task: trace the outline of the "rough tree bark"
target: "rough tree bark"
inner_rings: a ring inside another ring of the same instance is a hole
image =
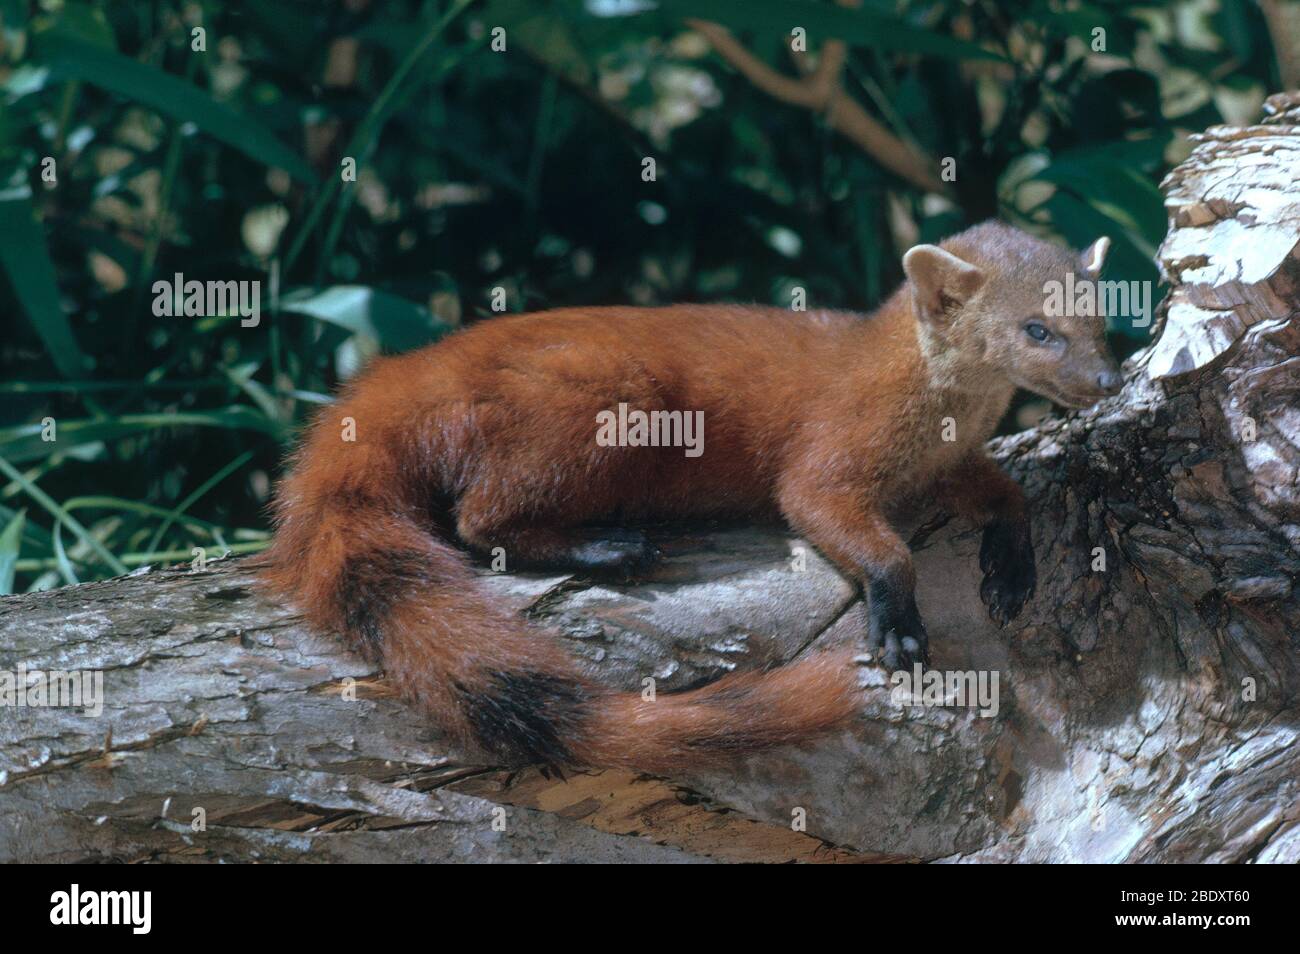
[[[915,533],[921,609],[930,626],[937,669],[999,671],[1001,708],[992,719],[967,708],[895,706],[879,672],[864,668],[866,712],[857,729],[813,746],[752,757],[728,771],[669,781],[608,772],[553,779],[533,770],[511,775],[458,762],[367,665],[251,593],[247,563],[219,563],[200,573],[170,570],[0,601],[0,668],[103,670],[107,705],[99,719],[66,708],[0,709],[0,860],[771,860],[1300,861],[1298,668],[1300,544],[1300,319],[1300,97],[1274,97],[1262,126],[1210,129],[1164,184],[1172,226],[1159,258],[1171,286],[1157,343],[1128,362],[1126,390],[1115,399],[996,442],[996,455],[1026,487],[1034,514],[1040,594],[1006,630],[991,626],[977,597],[977,533],[937,517]],[[662,691],[854,637],[863,616],[859,595],[801,543],[773,527],[661,532],[667,561],[635,585],[608,585],[567,577],[483,575],[504,601],[560,632],[607,682],[635,690],[651,674]],[[194,809],[204,809],[207,830],[193,830]]]

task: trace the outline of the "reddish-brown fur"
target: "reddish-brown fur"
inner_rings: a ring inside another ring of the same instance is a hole
[[[502,546],[512,564],[548,563],[591,552],[571,530],[596,520],[781,514],[851,577],[867,583],[889,626],[902,633],[915,615],[910,556],[885,515],[907,498],[946,489],[954,508],[984,523],[1000,518],[1019,529],[1025,520],[1020,491],[979,451],[1008,405],[1014,384],[969,362],[941,362],[928,352],[907,284],[871,317],[736,306],[568,309],[484,321],[430,348],[378,361],[315,421],[277,497],[278,528],[265,578],[321,628],[345,634],[356,647],[382,660],[395,683],[455,738],[508,763],[545,762],[628,767],[666,773],[738,752],[802,739],[844,724],[856,712],[857,676],[849,653],[815,656],[767,673],[737,673],[701,689],[648,700],[595,687],[557,643],[483,596],[453,538],[482,553]],[[704,454],[688,458],[681,447],[603,447],[596,442],[597,414],[624,402],[634,409],[704,411]],[[938,440],[945,417],[959,420],[957,441]],[[355,442],[341,439],[348,419],[355,423]],[[1046,262],[1074,260],[1053,249]]]

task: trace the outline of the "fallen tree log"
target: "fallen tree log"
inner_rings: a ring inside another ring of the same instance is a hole
[[[105,707],[98,718],[73,708],[0,708],[0,860],[337,860],[1300,861],[1300,707],[1297,703],[1300,553],[1300,181],[1300,98],[1275,97],[1261,126],[1210,129],[1164,185],[1172,225],[1159,257],[1170,286],[1156,343],[1130,360],[1120,396],[994,443],[997,456],[1026,488],[1034,516],[1040,580],[1037,598],[1011,626],[994,628],[978,599],[978,534],[939,515],[915,531],[920,607],[930,628],[935,669],[999,675],[995,715],[970,707],[897,705],[882,672],[864,667],[866,710],[857,728],[813,746],[747,758],[731,770],[669,781],[609,772],[553,778],[533,769],[512,775],[459,761],[387,688],[373,668],[253,593],[246,561],[148,573],[0,601],[0,669],[102,671]],[[861,597],[811,550],[776,527],[656,531],[667,559],[637,582],[619,586],[571,577],[483,575],[502,601],[557,631],[605,682],[638,691],[647,676],[666,692],[739,668],[775,663],[857,635],[862,623]]]

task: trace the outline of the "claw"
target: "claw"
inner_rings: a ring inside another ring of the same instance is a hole
[[[877,579],[872,581],[869,593],[870,603],[865,647],[888,670],[910,669],[915,663],[929,664],[928,638],[910,587],[902,588]]]

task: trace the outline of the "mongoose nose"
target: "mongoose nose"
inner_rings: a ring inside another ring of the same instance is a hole
[[[1117,371],[1111,370],[1105,370],[1098,375],[1097,381],[1100,389],[1107,395],[1113,395],[1118,393],[1122,388],[1123,381],[1121,376]]]

